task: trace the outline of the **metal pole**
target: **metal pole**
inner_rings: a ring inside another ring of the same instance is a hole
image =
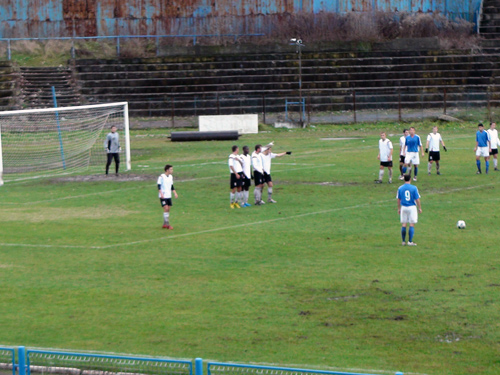
[[[7,44],[8,44],[7,49],[8,60],[10,61],[11,59],[11,44],[10,39],[8,39]]]
[[[195,375],[203,375],[203,362],[202,358],[196,358],[195,361]]]
[[[19,366],[18,370],[18,374],[21,375],[26,375],[26,354],[25,347],[23,346],[19,346],[18,349],[18,366]]]
[[[120,57],[120,38],[121,37],[117,36],[117,40],[116,49],[117,57]]]
[[[307,107],[307,123],[310,123],[311,111],[311,98],[309,94],[308,98]]]
[[[76,35],[75,28],[75,20],[73,17],[72,22],[72,29],[71,52],[71,58],[74,59],[75,59],[75,48],[74,39]]]
[[[299,51],[299,94],[301,106],[300,111],[300,123],[303,128],[304,121],[303,116],[303,110],[302,89],[302,71],[301,56],[301,52],[302,44],[300,44],[298,45]]]
[[[59,114],[58,112],[55,112],[57,126],[59,141],[61,155],[63,167],[64,171],[66,168],[65,159],[63,145],[61,132]],[[53,97],[54,107],[57,108],[57,102],[55,88],[56,87],[52,86],[52,93]]]

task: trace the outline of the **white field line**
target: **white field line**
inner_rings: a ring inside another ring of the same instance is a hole
[[[154,181],[152,181],[147,183],[147,184],[129,188],[110,190],[99,192],[56,198],[44,200],[25,202],[0,202],[0,205],[34,205],[42,203],[52,202],[73,199],[85,198],[85,197],[101,195],[118,192],[138,189],[145,188],[152,185]],[[273,174],[283,172],[294,171],[307,169],[324,168],[335,166],[335,164],[323,164],[319,165],[315,165],[302,168],[288,168],[284,170],[273,170]],[[217,178],[221,178],[228,177],[228,175],[220,175],[218,176],[213,176],[201,177],[189,179],[181,179],[175,180],[176,183],[183,182],[190,182]]]
[[[129,246],[162,240],[180,238],[194,236],[202,234],[211,233],[233,229],[282,221],[305,217],[309,216],[325,214],[339,211],[348,210],[383,204],[391,202],[395,202],[395,199],[389,199],[376,202],[372,202],[356,205],[344,207],[340,207],[312,212],[299,214],[290,216],[235,225],[194,232],[159,237],[152,239],[141,240],[101,246],[69,245],[28,244],[10,243],[0,243],[0,246],[13,247],[17,246],[22,247],[49,248],[72,248],[79,249],[83,248],[92,249],[107,249],[125,246]],[[450,189],[450,190],[430,193],[427,195],[432,195],[445,194],[460,191],[470,190],[497,185],[493,183],[488,184],[472,186],[461,188]]]

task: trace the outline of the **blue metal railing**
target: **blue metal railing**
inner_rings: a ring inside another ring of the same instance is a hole
[[[287,375],[282,372],[290,373],[290,375],[307,374],[337,375],[372,375],[374,374],[361,373],[341,372],[335,371],[315,370],[294,368],[267,366],[251,365],[228,363],[212,362],[207,363],[207,375],[216,375],[218,369],[222,373],[229,375],[235,372],[240,372],[249,375],[253,373],[256,375],[270,375],[278,373],[281,375]],[[403,372],[396,372],[395,375],[403,375]],[[219,367],[214,371],[211,367]],[[228,368],[234,368],[232,373]]]
[[[122,373],[125,369],[123,367],[128,366],[128,370],[139,362],[149,363],[153,365],[172,364],[184,365],[187,369],[188,375],[193,375],[193,366],[192,361],[182,360],[159,359],[155,358],[126,356],[105,355],[86,353],[80,353],[56,351],[34,350],[26,350],[26,356],[27,360],[26,364],[27,370],[26,375],[30,375],[31,373],[32,358],[35,354],[46,355],[48,359],[52,360],[57,362],[59,356],[61,361],[64,361],[66,365],[74,363],[74,367],[85,365],[94,369],[103,370],[104,368],[110,370],[114,364],[113,360],[117,361],[117,365],[122,367],[118,368]],[[23,375],[21,372],[19,375]]]
[[[79,370],[78,374],[83,370],[96,370],[100,373],[120,373],[127,372],[139,374],[164,375],[171,373],[175,375],[203,375],[203,358],[198,358],[191,360],[182,360],[116,355],[99,354],[27,349],[23,346],[18,346],[17,365],[15,361],[15,348],[6,348],[0,347],[0,361],[12,361],[13,375],[16,375],[16,369],[19,375],[31,375],[32,366],[36,372],[59,373],[58,369],[64,368],[67,373],[72,373],[72,370]],[[296,368],[215,362],[206,363],[207,375],[295,375],[372,375],[374,374],[319,370]],[[396,372],[395,375],[403,375],[403,372]]]
[[[9,361],[12,365],[12,371],[13,375],[16,375],[16,371],[15,354],[15,349],[13,348],[0,347],[0,358],[9,360]]]
[[[120,56],[120,40],[124,39],[145,38],[156,39],[156,55],[159,56],[160,48],[160,38],[193,38],[193,45],[197,45],[197,39],[205,37],[211,38],[220,37],[233,37],[235,42],[240,37],[259,36],[263,36],[266,34],[253,33],[255,34],[190,34],[168,35],[133,35],[103,36],[81,37],[52,37],[30,38],[0,38],[0,42],[7,42],[7,57],[10,61],[12,57],[11,44],[14,41],[25,41],[27,40],[32,41],[55,40],[67,40],[72,41],[71,52],[72,59],[75,57],[75,51],[74,42],[80,40],[100,40],[107,39],[116,40],[116,50],[117,56]]]

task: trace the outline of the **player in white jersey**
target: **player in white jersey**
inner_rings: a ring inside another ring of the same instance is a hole
[[[232,148],[232,152],[229,156],[228,161],[229,170],[230,174],[230,209],[241,208],[240,203],[242,204],[242,196],[243,174],[243,163],[238,155],[239,149],[235,144]]]
[[[382,179],[384,174],[384,168],[387,167],[389,172],[389,176],[388,183],[392,183],[392,170],[393,164],[392,160],[393,148],[392,142],[387,138],[385,132],[381,132],[381,138],[379,141],[379,152],[377,158],[380,162],[379,176],[378,180],[375,180],[376,183],[382,183]]]
[[[401,136],[399,141],[400,149],[399,155],[400,157],[399,166],[400,174],[399,179],[403,181],[403,170],[405,159],[405,146],[406,138],[409,134],[409,130],[405,129],[403,131],[403,136]]]
[[[264,182],[262,161],[261,152],[262,146],[259,144],[255,146],[255,150],[252,154],[252,162],[253,172],[255,187],[254,191],[255,205],[260,205],[265,203],[262,200],[262,193]]]
[[[428,164],[428,175],[431,175],[432,163],[435,162],[436,166],[437,175],[440,175],[440,142],[442,145],[444,150],[447,151],[447,149],[441,136],[438,132],[438,127],[434,126],[432,132],[427,136],[427,140],[425,152],[429,153]]]
[[[169,217],[170,209],[172,205],[172,192],[177,200],[178,196],[173,184],[173,166],[168,164],[164,168],[165,173],[160,175],[157,182],[160,201],[161,205],[163,208],[163,216],[164,220],[163,224],[163,228],[168,229],[174,229],[170,226]]]
[[[272,198],[273,190],[273,184],[271,174],[271,160],[277,157],[281,157],[288,154],[289,156],[291,153],[291,151],[285,152],[278,154],[272,153],[272,149],[273,143],[271,143],[262,148],[262,159],[263,163],[264,181],[268,186],[268,203],[278,203]]]
[[[243,199],[243,203],[242,207],[247,207],[252,206],[248,203],[249,193],[249,189],[251,185],[251,180],[252,176],[251,169],[252,165],[251,164],[252,157],[249,153],[249,147],[245,145],[243,148],[243,154],[239,156],[243,163],[243,175],[244,173],[243,180],[242,189]]]
[[[498,172],[498,147],[500,143],[500,142],[496,128],[496,123],[492,122],[491,121],[490,126],[491,127],[487,131],[490,137],[490,143],[491,147],[490,156],[493,156],[494,170]]]

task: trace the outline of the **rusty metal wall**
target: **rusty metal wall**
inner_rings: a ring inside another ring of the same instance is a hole
[[[279,16],[285,14],[303,11],[313,13],[323,12],[378,11],[393,11],[418,12],[438,11],[454,18],[459,17],[473,21],[482,0],[127,0],[0,0],[0,38],[23,37],[97,36],[124,35],[188,34],[216,33],[223,25],[236,19],[239,29],[233,32],[265,32],[273,24],[264,20],[269,15]]]

